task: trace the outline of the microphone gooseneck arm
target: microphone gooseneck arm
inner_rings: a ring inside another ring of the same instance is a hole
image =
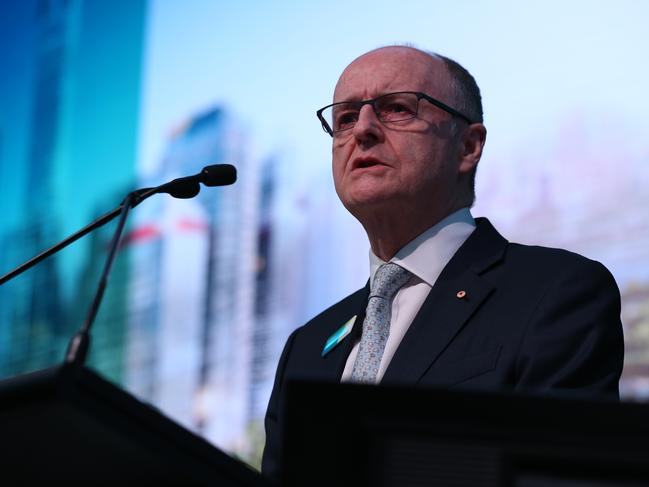
[[[78,231],[51,247],[28,260],[11,271],[0,277],[0,285],[1,285],[26,271],[51,255],[56,253],[95,229],[100,227],[111,221],[120,214],[122,207],[120,206],[106,213]]]

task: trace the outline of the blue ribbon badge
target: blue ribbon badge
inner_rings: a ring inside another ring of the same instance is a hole
[[[351,331],[358,315],[354,315],[340,328],[328,338],[322,351],[321,356],[323,357],[339,344]]]

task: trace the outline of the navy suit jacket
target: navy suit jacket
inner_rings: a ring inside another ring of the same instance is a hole
[[[404,337],[385,372],[381,383],[418,386],[459,387],[544,393],[570,393],[585,397],[619,397],[618,383],[622,370],[624,349],[620,311],[620,294],[612,276],[602,264],[564,250],[514,244],[503,238],[486,219],[477,219],[477,227],[445,267]],[[366,285],[293,332],[289,338],[280,359],[265,421],[266,445],[262,462],[262,472],[272,478],[280,476],[282,436],[284,426],[283,405],[286,382],[295,379],[339,382],[349,354],[360,333],[369,289]],[[328,338],[355,314],[359,315],[352,331],[339,345],[322,358],[321,353]]]

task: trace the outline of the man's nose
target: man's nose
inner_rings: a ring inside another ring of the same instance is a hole
[[[357,121],[353,128],[353,133],[355,138],[360,141],[371,140],[383,140],[383,126],[376,114],[372,105],[370,103],[362,106],[359,112]]]

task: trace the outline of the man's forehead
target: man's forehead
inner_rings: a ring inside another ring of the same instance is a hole
[[[448,74],[445,64],[439,57],[413,48],[398,46],[392,46],[374,50],[359,56],[346,67],[339,79],[334,92],[334,100],[361,98],[377,96],[383,93],[391,91],[433,91],[432,95],[443,95],[444,85],[448,84]]]

